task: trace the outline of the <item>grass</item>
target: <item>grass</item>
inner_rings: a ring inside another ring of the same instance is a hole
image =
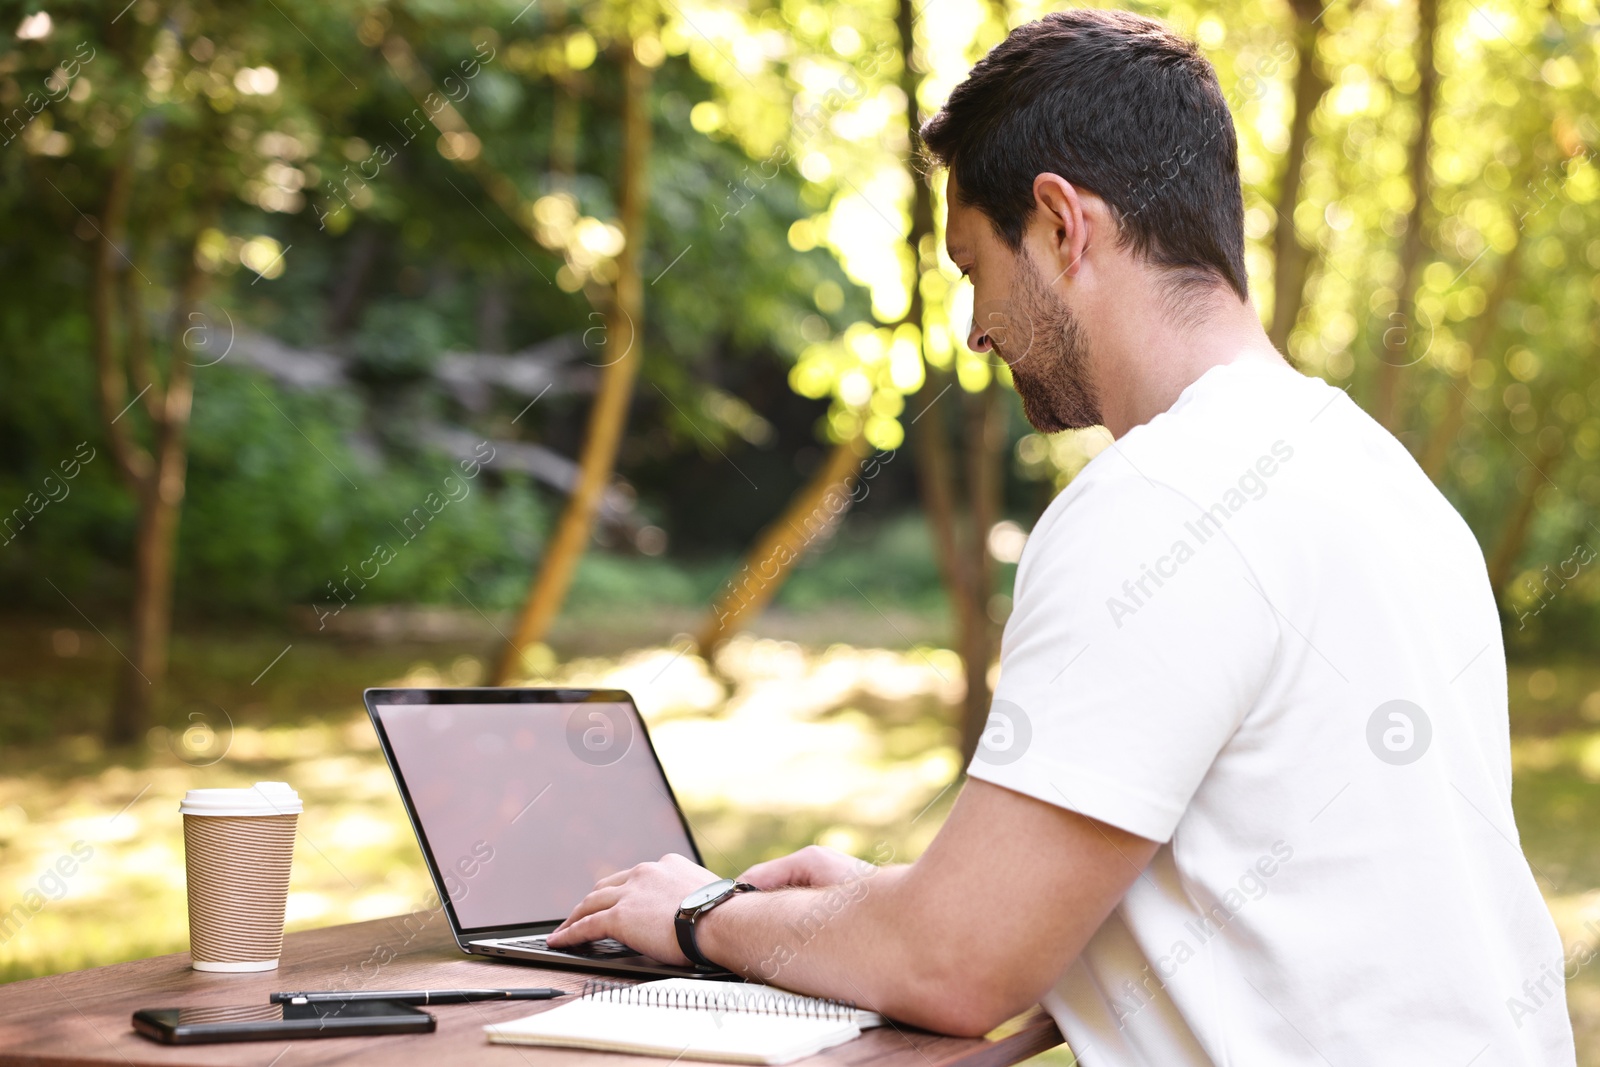
[[[181,645],[179,680],[209,664],[233,679],[216,683],[232,711],[216,700],[210,715],[154,727],[138,747],[107,752],[89,732],[0,749],[0,910],[36,890],[49,900],[16,931],[0,930],[0,981],[183,949],[187,943],[179,801],[186,788],[288,780],[305,798],[287,919],[291,930],[375,917],[426,906],[432,897],[417,848],[359,701],[361,684],[460,684],[480,680],[482,660],[457,648],[339,650],[286,657],[272,671],[278,684],[252,701],[236,696],[281,646],[272,640],[191,637]],[[573,657],[548,673],[558,684],[619,686],[637,692],[657,746],[711,865],[729,873],[816,839],[856,851],[916,855],[939,826],[958,759],[947,713],[959,667],[949,652],[863,650],[841,645],[812,654],[789,642],[745,638],[724,650],[715,676],[699,658],[667,646],[607,657]],[[34,653],[34,694],[88,688],[76,675],[110,674],[109,662],[84,670],[80,654],[52,662]],[[51,873],[61,857],[86,852],[70,879]]]
[[[172,711],[136,748],[107,752],[94,737],[118,654],[94,632],[0,620],[0,666],[8,680],[0,712],[0,914],[34,890],[44,905],[10,936],[0,929],[0,982],[178,950],[187,944],[179,799],[185,789],[276,779],[291,782],[305,799],[289,900],[289,927],[300,929],[381,916],[429,905],[432,897],[418,851],[358,700],[362,686],[382,684],[470,684],[480,680],[493,645],[480,639],[379,644],[260,632],[187,631],[175,645]],[[908,611],[894,623],[840,609],[833,617],[769,616],[761,624],[770,636],[739,638],[711,666],[668,641],[627,652],[603,646],[620,634],[690,627],[693,615],[634,617],[610,631],[606,617],[568,619],[546,666],[554,683],[624,687],[638,694],[654,740],[712,867],[727,873],[816,840],[865,855],[891,850],[898,860],[917,856],[944,820],[957,760],[952,722],[960,668],[926,615]],[[1550,662],[1512,666],[1514,797],[1524,847],[1569,949],[1600,946],[1600,666]],[[1590,963],[1568,985],[1582,1064],[1600,1067],[1600,965]],[[830,628],[865,643],[826,645],[813,639]],[[1044,1056],[1039,1067],[1066,1067],[1069,1052]],[[71,877],[53,874],[62,856],[73,857]],[[809,645],[775,637],[808,636]]]

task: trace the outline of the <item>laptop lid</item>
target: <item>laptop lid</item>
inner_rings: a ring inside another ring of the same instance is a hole
[[[674,852],[701,860],[631,696],[622,690],[461,688],[457,689],[368,689],[364,701],[457,940],[553,927],[606,875]]]

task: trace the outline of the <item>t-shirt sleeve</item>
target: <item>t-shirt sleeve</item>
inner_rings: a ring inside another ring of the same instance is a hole
[[[1198,787],[1265,683],[1280,637],[1279,623],[1253,572],[1221,525],[1178,491],[1132,473],[1072,486],[1072,498],[1049,510],[1030,539],[1017,575],[1013,609],[1002,639],[1000,676],[986,729],[968,774],[1160,842],[1168,841]]]

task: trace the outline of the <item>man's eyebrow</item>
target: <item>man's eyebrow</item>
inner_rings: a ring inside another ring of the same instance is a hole
[[[967,255],[969,250],[963,245],[958,244],[956,245],[947,245],[946,250],[952,262]]]

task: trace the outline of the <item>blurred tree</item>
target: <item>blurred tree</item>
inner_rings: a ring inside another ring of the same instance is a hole
[[[587,546],[602,497],[610,482],[642,353],[636,351],[644,319],[642,282],[639,276],[639,248],[644,244],[651,118],[649,68],[636,56],[636,42],[629,27],[610,47],[622,73],[622,146],[618,184],[620,250],[614,252],[614,281],[609,289],[585,285],[590,301],[602,305],[603,364],[573,487],[493,676],[495,684],[506,685],[526,671],[528,652],[542,642],[561,608],[581,556]],[[491,167],[479,149],[481,141],[457,112],[446,103],[427,110],[445,142],[471,146],[450,156],[475,176],[505,214],[540,238],[537,215],[512,181]],[[571,94],[577,78],[557,75],[557,102],[550,157],[551,173],[559,185],[569,185],[575,160],[576,103]],[[382,53],[421,107],[440,96],[403,36],[392,32],[384,38]],[[648,26],[644,31],[652,57],[659,45]],[[558,26],[565,22],[564,9],[554,19]]]
[[[893,85],[890,48],[885,41],[870,53],[864,48],[888,23],[876,13],[806,0],[786,7],[781,25],[794,44],[775,62],[753,71],[736,59],[730,64],[720,42],[701,34],[717,59],[702,66],[721,86],[719,106],[701,119],[709,126],[723,126],[762,162],[736,186],[730,183],[730,205],[736,215],[750,196],[788,167],[796,167],[812,188],[837,204],[846,187],[859,196],[847,162],[835,167],[834,157],[881,165],[879,147],[858,132],[883,125],[884,90]],[[819,434],[830,442],[825,458],[772,522],[764,526],[718,591],[696,635],[697,648],[706,656],[763,611],[803,559],[827,539],[861,490],[855,485],[870,445],[892,450],[903,437],[893,419],[878,418],[869,435],[862,396],[852,396],[819,425]],[[820,398],[836,384],[818,363],[835,359],[841,347],[822,315],[836,315],[844,309],[845,293],[829,281],[812,292],[817,312],[803,322],[812,374],[803,386],[791,374],[791,383],[802,396]],[[767,11],[741,22],[732,47],[735,57],[769,52],[776,11]],[[827,211],[788,229],[789,252],[805,252],[829,243]],[[835,245],[833,249],[857,283],[872,284]],[[858,340],[866,335],[859,317],[850,330]]]
[[[507,681],[520,669],[526,652],[541,642],[560,609],[576,563],[586,545],[600,493],[607,482],[623,432],[633,376],[644,353],[635,351],[637,330],[643,326],[642,289],[636,256],[627,250],[644,244],[645,175],[649,141],[649,67],[661,62],[664,51],[658,37],[660,31],[637,7],[614,12],[598,7],[587,12],[587,28],[617,24],[623,27],[611,50],[621,58],[624,75],[621,166],[622,252],[614,261],[616,278],[612,289],[584,286],[592,302],[602,306],[603,329],[585,331],[606,337],[600,387],[582,454],[580,476],[497,668],[496,677]],[[568,184],[572,152],[565,139],[575,135],[577,119],[571,92],[578,79],[557,72],[557,106],[550,157],[551,175],[558,189]],[[456,160],[475,175],[507,214],[530,228],[535,239],[543,239],[536,206],[520,202],[514,186],[475,155]],[[402,38],[392,35],[384,44],[385,56],[419,101],[434,91]],[[433,117],[445,137],[476,137],[447,105]],[[822,469],[834,472],[839,458],[856,455],[858,443],[847,442]],[[838,481],[808,486],[797,499],[809,499],[834,488]],[[782,574],[766,584],[766,598],[781,584]],[[556,12],[554,25],[565,25],[565,10]],[[749,202],[741,195],[736,214]],[[798,559],[799,552],[783,554],[786,560]],[[716,617],[727,620],[730,614],[721,610]],[[774,177],[763,174],[762,186]]]
[[[144,735],[165,674],[180,507],[184,497],[194,368],[216,360],[221,343],[200,304],[207,280],[207,247],[222,205],[240,178],[241,146],[228,146],[227,111],[277,88],[276,71],[235,64],[260,49],[262,42],[212,23],[214,8],[186,8],[165,22],[149,2],[115,14],[68,9],[30,14],[16,33],[28,55],[10,57],[12,70],[26,62],[29,75],[41,78],[48,101],[30,91],[13,139],[21,140],[34,201],[61,230],[75,233],[87,248],[90,334],[102,431],[117,469],[135,500],[130,635],[106,733],[110,742],[125,743]],[[259,239],[239,252],[259,276],[282,272],[277,243]],[[152,344],[152,311],[165,304],[160,342]],[[216,57],[217,68],[199,66]]]
[[[1273,299],[1268,331],[1270,340],[1281,352],[1288,352],[1288,339],[1303,306],[1306,282],[1313,252],[1296,233],[1295,214],[1301,200],[1303,172],[1312,129],[1312,118],[1332,85],[1317,55],[1324,29],[1322,0],[1290,0],[1289,7],[1294,20],[1294,49],[1296,58],[1288,142],[1284,155],[1274,204],[1273,239]]]
[[[164,369],[152,358],[148,318],[141,289],[155,286],[132,257],[140,254],[139,245],[129,240],[128,218],[142,119],[123,143],[110,146],[122,156],[112,166],[96,230],[91,305],[94,356],[99,384],[99,406],[110,451],[137,504],[130,648],[116,690],[106,737],[118,745],[138,739],[150,725],[152,708],[166,674],[177,527],[185,486],[194,350],[206,347],[204,315],[197,310],[205,278],[198,261],[198,244],[217,211],[221,190],[207,144],[216,136],[210,115],[204,116],[193,158],[201,165],[196,183],[202,191],[197,217],[181,240],[171,270],[178,275],[172,294]],[[135,403],[142,403],[150,424],[148,449],[134,440],[129,424],[118,425]],[[127,401],[130,384],[137,394]]]
[[[71,361],[26,360],[34,345],[109,353],[135,405],[102,420],[138,454],[183,444],[182,424],[153,422],[181,409],[189,382],[259,436],[234,439],[235,422],[201,415],[191,499],[202,525],[175,533],[176,504],[161,497],[170,574],[194,604],[281,608],[319,596],[438,483],[433,428],[452,420],[478,423],[482,432],[562,435],[570,402],[466,405],[439,389],[441,360],[481,334],[488,292],[522,283],[528,296],[490,315],[500,336],[526,341],[568,337],[603,376],[606,350],[659,353],[642,368],[660,396],[651,457],[769,440],[772,428],[745,404],[711,385],[724,363],[781,361],[804,343],[799,324],[816,285],[850,286],[824,251],[774,253],[801,210],[797,177],[775,172],[730,212],[715,192],[751,161],[739,144],[710,138],[687,120],[708,87],[685,59],[686,37],[636,36],[632,67],[661,74],[656,88],[632,92],[634,145],[656,117],[666,130],[659,162],[673,181],[633,186],[639,241],[623,241],[608,185],[621,156],[622,63],[589,69],[608,30],[593,21],[540,24],[540,12],[486,1],[441,11],[395,4],[337,10],[291,3],[240,10],[139,0],[122,14],[66,4],[0,46],[0,97],[11,109],[0,167],[6,273],[20,282],[4,294],[5,439],[0,487],[26,486],[51,466],[79,408],[58,383],[76,382],[80,400],[106,404],[100,375],[75,378]],[[40,585],[116,598],[118,584],[89,581],[89,563],[138,556],[118,540],[145,527],[99,487],[93,465],[70,502],[56,505],[57,528],[104,531],[60,541],[27,528],[0,565],[10,589]],[[474,535],[465,585],[500,605],[512,599],[504,574],[510,556],[531,557],[543,531],[517,484],[504,484],[498,521],[486,494],[454,507],[500,537],[493,546]],[[386,599],[462,594],[441,569],[470,540],[436,532],[407,551],[367,596]],[[578,291],[606,305],[629,253],[636,294],[651,263],[657,311],[648,324],[616,316],[601,333]],[[196,302],[207,279],[213,292],[198,310],[163,316],[162,343],[142,347],[148,310]],[[88,300],[97,269],[117,271],[113,302]],[[125,240],[98,220],[106,204],[126,204]],[[409,87],[429,69],[449,72],[419,101]],[[22,397],[49,398],[58,421],[32,416]],[[534,239],[518,246],[493,219],[503,214]],[[303,348],[258,363],[275,338]],[[673,243],[650,244],[647,211]],[[328,402],[289,395],[309,387],[334,391]],[[628,390],[609,403],[619,433]],[[568,114],[561,141],[542,115]],[[733,240],[749,251],[748,262],[714,246]],[[477,186],[450,180],[456,167],[478,176]],[[87,329],[97,308],[109,330]]]
[[[918,480],[947,591],[955,605],[952,620],[970,684],[962,715],[969,751],[987,717],[987,673],[994,654],[995,625],[989,614],[997,576],[986,548],[987,532],[999,516],[1006,436],[998,382],[987,361],[956,352],[947,303],[953,270],[941,261],[931,191],[916,154],[915,131],[932,64],[943,82],[1004,33],[1004,11],[985,7],[974,24],[935,38],[933,53],[916,41],[916,14],[910,4],[881,9],[798,2],[785,6],[781,22],[766,12],[723,22],[729,35],[705,37],[704,70],[717,82],[727,103],[704,115],[707,126],[722,126],[765,161],[751,187],[792,161],[819,195],[823,210],[789,230],[792,249],[826,246],[872,295],[871,319],[859,319],[840,335],[816,337],[802,352],[790,381],[800,395],[833,400],[824,428],[833,445],[828,458],[751,548],[719,593],[697,639],[707,653],[761,610],[828,525],[815,521],[821,501],[847,498],[867,446],[889,451],[903,444],[905,397],[917,393],[930,418],[916,417]],[[818,310],[835,313],[843,303],[836,287],[819,286],[815,294]],[[950,459],[952,433],[968,463],[959,475]],[[789,47],[773,49],[774,30],[781,25]],[[771,64],[729,61],[766,52]]]
[[[631,32],[620,35],[613,50],[622,71],[622,150],[617,181],[622,246],[616,260],[616,279],[605,309],[601,378],[581,452],[578,480],[540,564],[539,570],[495,674],[496,684],[507,684],[522,671],[524,652],[543,640],[561,607],[579,559],[587,545],[601,498],[610,480],[618,447],[624,432],[633,385],[643,355],[640,331],[644,324],[644,288],[640,273],[640,250],[644,244],[650,143],[650,72],[636,54],[639,38]],[[653,47],[659,47],[648,23],[643,32]]]
[[[1398,434],[1469,522],[1483,546],[1502,608],[1527,624],[1507,628],[1554,637],[1539,615],[1554,598],[1586,597],[1591,628],[1596,614],[1595,588],[1555,574],[1597,539],[1593,516],[1600,501],[1600,386],[1595,385],[1600,228],[1591,209],[1600,192],[1596,155],[1594,14],[1539,5],[1487,17],[1480,8],[1419,0],[1410,19],[1383,5],[1292,3],[1286,24],[1283,5],[1241,0],[1221,8],[1172,3],[1158,12],[1197,37],[1214,58],[1239,131],[1246,204],[1247,260],[1257,286],[1271,275],[1270,334],[1302,368],[1347,388]],[[1102,447],[1092,434],[1063,434],[1051,439],[1029,434],[1017,447],[1023,473],[1060,487]]]
[[[972,309],[938,243],[939,188],[910,168],[913,128],[1006,27],[1043,9],[936,1],[902,33],[907,8],[888,0],[849,6],[808,0],[663,9],[653,43],[609,20],[626,5],[257,3],[138,0],[124,12],[66,0],[47,11],[13,5],[0,49],[0,261],[8,283],[0,296],[0,490],[22,503],[80,442],[112,451],[95,351],[108,352],[130,409],[110,429],[154,462],[193,363],[194,425],[173,569],[178,606],[279,611],[315,597],[425,494],[446,462],[428,431],[443,426],[578,455],[603,352],[585,350],[633,245],[650,308],[618,471],[648,474],[641,507],[690,512],[698,546],[765,531],[750,555],[801,558],[826,538],[794,534],[789,520],[850,479],[857,450],[893,451],[913,436],[924,502],[968,677],[977,673],[996,565],[983,552],[1009,437],[1006,373],[960,345]],[[1555,574],[1589,538],[1600,497],[1600,392],[1594,384],[1599,243],[1594,12],[1565,5],[1494,9],[1419,0],[1415,19],[1389,4],[1235,0],[1214,6],[1174,0],[1149,6],[1212,54],[1238,123],[1251,275],[1272,288],[1271,334],[1302,366],[1379,408],[1487,545],[1503,604],[1543,640],[1600,626],[1591,589]],[[0,574],[10,601],[133,602],[140,502],[111,477],[116,461],[87,463],[68,500],[13,509]],[[362,596],[515,603],[546,532],[533,490],[502,476],[417,544]],[[438,385],[453,352],[515,350],[555,341],[578,346],[571,393],[464,400]],[[650,74],[651,167],[642,242],[619,241],[624,73],[608,43],[631,35]],[[310,387],[233,356],[207,369],[226,327],[327,357],[328,383]],[[1055,490],[1103,447],[1103,434],[1023,435],[1014,469]],[[770,443],[810,419],[826,405],[815,432],[832,453],[802,474]],[[791,361],[792,408],[742,391],[762,367],[777,375]],[[114,174],[130,166],[124,238],[105,226]],[[195,262],[198,320],[173,319]],[[115,281],[110,301],[91,301],[108,247]],[[432,85],[418,101],[405,54]],[[979,686],[962,716],[981,725]]]
[[[965,690],[959,722],[963,763],[972,757],[988,719],[990,702],[989,669],[997,653],[998,631],[990,610],[997,576],[988,546],[988,534],[1000,518],[1003,457],[1006,449],[997,357],[975,381],[973,391],[959,376],[934,364],[920,344],[927,328],[923,276],[937,273],[940,243],[928,175],[923,174],[915,146],[923,117],[919,109],[922,75],[916,68],[918,9],[912,0],[897,0],[896,28],[902,56],[901,89],[906,101],[907,149],[905,164],[913,189],[906,249],[913,268],[909,286],[909,305],[902,324],[917,341],[927,369],[917,397],[918,414],[912,419],[921,496],[932,532],[942,579],[949,596],[957,649],[963,668]],[[986,329],[1003,330],[1012,325],[991,309],[973,308],[973,315]],[[958,477],[952,457],[952,433],[966,462],[965,478]],[[994,13],[1001,28],[1005,26],[1005,7],[1000,3]],[[941,408],[940,401],[958,384],[954,398]]]
[[[1415,126],[1409,150],[1409,171],[1411,206],[1405,222],[1398,263],[1396,327],[1383,332],[1384,347],[1377,370],[1376,391],[1372,403],[1374,418],[1393,432],[1404,422],[1404,389],[1407,367],[1415,362],[1419,336],[1423,333],[1418,319],[1417,292],[1428,243],[1429,212],[1434,190],[1431,155],[1439,76],[1435,60],[1436,39],[1439,33],[1439,0],[1417,0]]]

